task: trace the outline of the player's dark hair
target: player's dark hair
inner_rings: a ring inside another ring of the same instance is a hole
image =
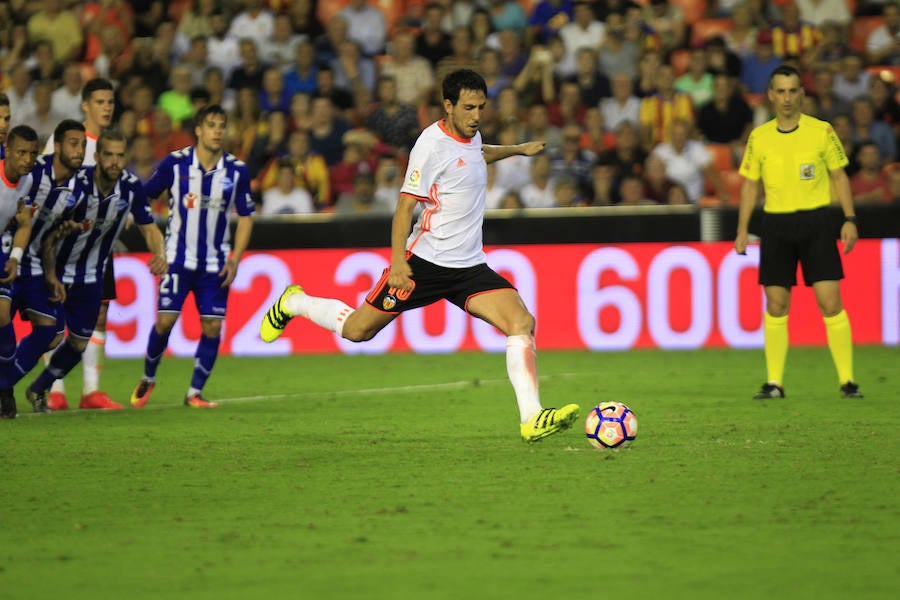
[[[61,143],[68,132],[73,130],[78,131],[85,132],[86,130],[84,126],[81,122],[70,119],[65,119],[60,122],[54,130],[53,139],[55,143]]]
[[[487,89],[486,83],[481,75],[469,69],[460,69],[450,73],[444,78],[442,86],[443,98],[451,101],[451,104],[456,105],[459,99],[462,90],[480,91],[487,95]]]
[[[11,146],[13,141],[16,139],[21,139],[27,142],[38,142],[38,134],[33,128],[27,125],[19,125],[12,128],[8,133],[6,142],[7,146]]]
[[[773,80],[777,76],[797,76],[798,81],[802,80],[799,70],[793,66],[788,64],[781,64],[773,70],[769,78],[768,87],[771,88]]]
[[[107,128],[99,135],[97,142],[97,151],[101,152],[104,145],[104,142],[108,140],[110,141],[127,142],[124,134],[119,130],[115,128]]]
[[[217,104],[211,104],[201,108],[201,109],[196,112],[195,117],[195,122],[198,126],[202,124],[209,115],[219,115],[227,119],[227,114],[222,106]]]
[[[86,101],[90,99],[91,95],[96,91],[106,90],[114,92],[114,86],[110,81],[104,78],[95,78],[88,81],[84,86],[82,90],[82,101]]]
[[[9,107],[10,106],[10,102],[8,96],[4,93],[0,92],[0,106],[5,106]]]

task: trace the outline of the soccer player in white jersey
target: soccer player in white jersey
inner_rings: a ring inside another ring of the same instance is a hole
[[[125,225],[127,216],[132,215],[153,255],[149,263],[151,274],[162,275],[167,269],[162,235],[154,220],[142,184],[136,176],[124,170],[126,143],[124,135],[113,129],[107,129],[100,135],[97,145],[96,165],[79,170],[75,180],[76,207],[71,220],[44,239],[44,273],[47,286],[63,297],[59,319],[65,322],[68,333],[65,340],[53,354],[48,365],[28,388],[26,395],[33,405],[40,402],[55,379],[64,377],[80,362],[94,328],[102,298],[104,266],[111,257],[112,247]],[[114,402],[99,406],[83,397],[82,408],[122,409],[122,405]]]
[[[16,338],[12,323],[12,284],[18,273],[18,266],[29,240],[31,229],[31,213],[29,193],[32,187],[32,171],[38,152],[38,135],[30,126],[21,125],[12,129],[8,134],[7,154],[0,162],[0,239],[0,261],[4,266],[0,278],[0,364],[0,419],[14,419],[17,414],[15,399],[8,375],[11,363],[15,356]]]
[[[539,397],[534,336],[535,321],[512,284],[488,267],[482,243],[482,229],[486,198],[487,163],[515,155],[533,156],[543,150],[545,142],[529,142],[512,146],[483,146],[479,126],[487,102],[485,80],[473,71],[464,69],[451,72],[443,81],[443,106],[446,117],[424,129],[410,153],[409,163],[392,224],[391,239],[391,263],[362,304],[355,310],[338,300],[308,296],[299,285],[290,285],[265,315],[260,326],[260,338],[267,342],[275,341],[293,316],[302,316],[348,340],[359,342],[371,339],[402,312],[444,299],[500,329],[507,337],[507,370],[519,407],[521,436],[527,442],[536,441],[569,427],[577,419],[579,407],[573,403],[558,409],[542,408]],[[409,234],[409,227],[417,204],[425,207]]]
[[[169,192],[169,218],[166,234],[166,254],[169,270],[160,280],[157,320],[149,335],[143,376],[129,399],[133,407],[141,407],[146,404],[154,387],[157,368],[168,343],[170,332],[178,318],[188,292],[192,291],[200,317],[202,334],[196,351],[192,379],[184,400],[184,405],[195,408],[214,408],[219,405],[202,397],[202,390],[213,368],[219,348],[221,328],[226,309],[229,287],[237,273],[237,266],[250,241],[254,205],[251,197],[248,170],[244,163],[222,149],[227,122],[223,107],[209,104],[195,115],[197,144],[173,153],[164,158],[145,187],[150,200]],[[233,248],[230,254],[230,234],[228,218],[233,209],[238,213]]]
[[[109,302],[116,298],[113,261],[109,259],[107,269],[104,275],[103,297],[94,331],[83,357],[82,371],[83,379],[82,404],[95,405],[99,408],[107,408],[111,403],[111,399],[106,393],[99,390],[99,378],[104,355],[106,318]],[[115,108],[114,86],[109,80],[102,78],[93,78],[82,87],[82,110],[85,116],[84,120],[86,143],[83,166],[92,166],[96,164],[95,159],[98,138],[103,131],[110,126]],[[63,409],[68,407],[63,380],[59,379],[53,385],[48,400],[50,408]],[[43,153],[49,154],[54,151],[53,140],[49,139]]]

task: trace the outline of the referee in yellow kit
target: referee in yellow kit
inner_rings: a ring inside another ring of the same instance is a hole
[[[805,284],[812,287],[825,323],[829,348],[837,370],[841,396],[847,398],[863,398],[853,376],[853,348],[850,322],[841,301],[839,280],[845,277],[828,208],[833,196],[841,206],[844,216],[840,234],[845,253],[849,253],[859,238],[848,178],[844,170],[848,162],[841,142],[829,124],[800,112],[804,93],[799,72],[793,66],[781,65],[770,76],[767,94],[775,114],[774,119],[754,129],[749,136],[740,168],[743,177],[735,249],[744,255],[748,239],[748,224],[757,200],[761,180],[765,194],[760,252],[759,281],[765,288],[766,310],[764,317],[765,354],[768,379],[753,399],[784,398],[783,374],[789,342],[787,324],[792,288],[796,283],[797,262],[801,264]]]

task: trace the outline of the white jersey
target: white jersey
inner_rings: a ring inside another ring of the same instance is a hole
[[[442,119],[426,128],[413,146],[401,194],[410,196],[423,203],[425,207],[415,224],[407,242],[407,250],[436,265],[453,268],[469,267],[486,262],[482,239],[483,220],[486,204],[487,168],[482,152],[482,139],[479,131],[471,140],[452,136]]]
[[[95,155],[97,147],[97,142],[98,138],[86,132],[86,144],[84,157],[82,166],[95,166],[96,164]],[[55,151],[53,135],[51,135],[46,142],[43,152],[44,155],[53,154]]]
[[[4,168],[4,160],[0,160],[0,269],[1,271],[11,251],[13,237],[17,226],[15,219],[20,203],[31,204],[30,193],[33,183],[32,173],[29,173],[21,177],[14,183],[7,180]]]

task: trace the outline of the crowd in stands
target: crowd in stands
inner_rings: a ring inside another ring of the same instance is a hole
[[[26,122],[38,131],[42,145],[61,118],[81,119],[80,88],[91,77],[109,78],[117,86],[115,123],[129,141],[129,168],[145,181],[165,154],[193,143],[193,113],[205,104],[221,104],[229,114],[226,150],[247,162],[262,215],[314,212],[390,214],[396,202],[410,149],[422,128],[443,116],[440,81],[456,68],[471,68],[485,76],[489,101],[480,128],[485,143],[503,144],[546,139],[546,153],[532,158],[517,157],[489,166],[489,208],[664,204],[737,205],[740,182],[737,169],[749,130],[771,118],[765,92],[770,71],[785,61],[800,68],[806,93],[804,112],[831,122],[851,160],[848,172],[857,204],[886,204],[900,201],[900,168],[896,168],[900,115],[895,78],[900,74],[900,7],[896,0],[402,0],[134,0],[0,0],[0,89],[9,99],[13,125]]]

